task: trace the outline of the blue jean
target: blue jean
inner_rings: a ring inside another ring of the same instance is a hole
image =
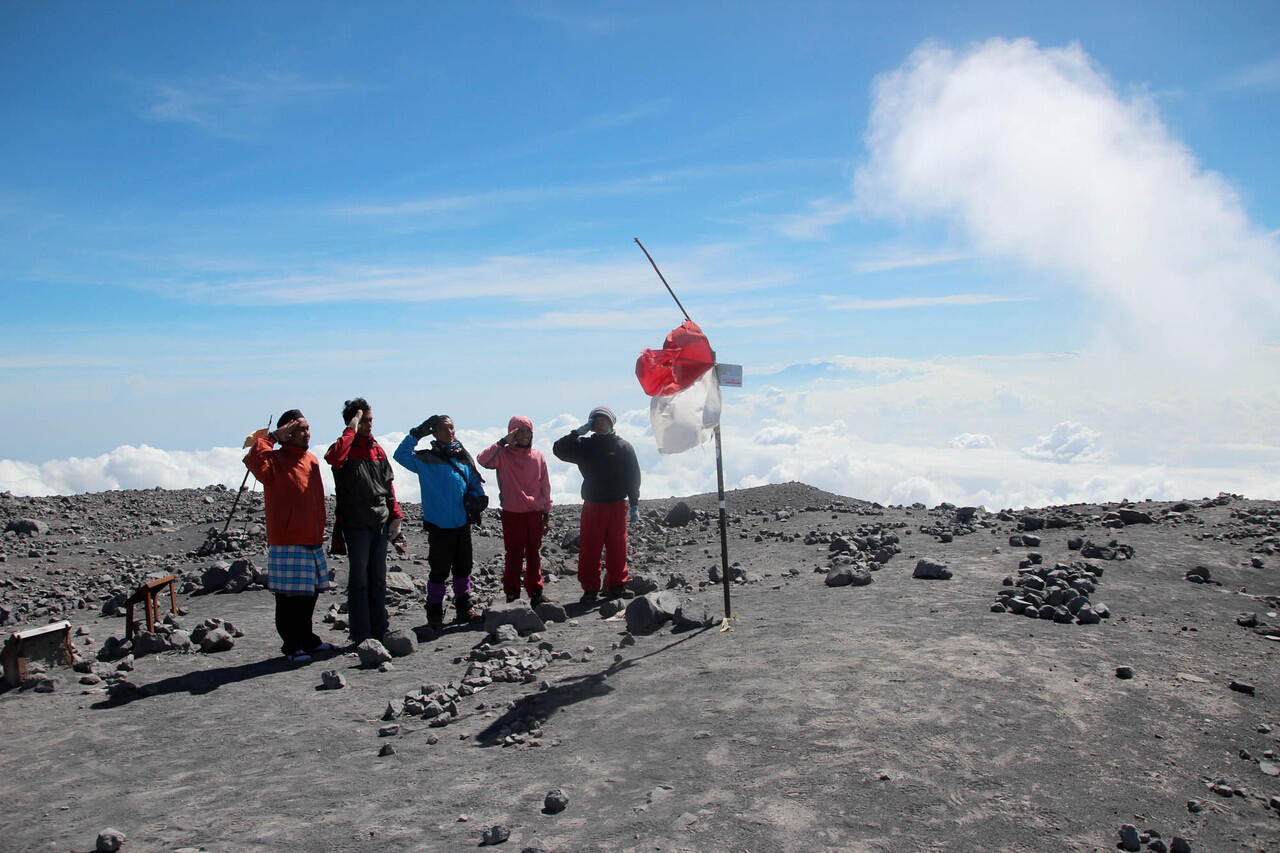
[[[386,633],[389,624],[386,606],[386,585],[387,527],[351,527],[344,525],[343,529],[348,551],[349,568],[347,594],[349,631],[351,640],[357,643],[369,638],[380,638]]]

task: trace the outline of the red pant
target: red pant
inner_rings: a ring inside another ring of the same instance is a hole
[[[584,502],[581,514],[581,531],[578,570],[579,581],[584,591],[598,592],[600,588],[601,547],[605,550],[606,586],[611,587],[623,585],[628,581],[627,556],[627,526],[628,504],[623,500],[605,503]]]
[[[518,596],[520,592],[522,563],[525,563],[524,587],[531,597],[541,593],[543,586],[542,580],[540,550],[542,539],[542,513],[538,511],[518,512],[503,510],[501,514],[505,549],[505,563],[503,579],[504,592],[509,596]]]

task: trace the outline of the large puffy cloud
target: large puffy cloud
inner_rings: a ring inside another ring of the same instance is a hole
[[[1153,101],[1143,93],[1122,94],[1079,45],[1045,49],[1028,40],[993,40],[959,52],[928,44],[917,50],[902,68],[877,78],[867,140],[869,159],[854,181],[861,209],[875,215],[942,218],[958,224],[979,254],[1011,257],[1051,278],[1086,292],[1102,306],[1095,331],[1112,347],[1197,355],[1188,368],[1212,355],[1236,356],[1275,333],[1280,304],[1280,253],[1273,235],[1251,224],[1236,192],[1216,173],[1205,170],[1160,120]]]
[[[935,443],[861,438],[841,417],[815,422],[788,422],[788,415],[811,408],[805,394],[775,395],[767,392],[729,400],[724,428],[725,480],[730,489],[799,480],[842,495],[888,503],[937,503],[944,500],[995,507],[1040,506],[1067,502],[1194,498],[1227,490],[1258,497],[1280,498],[1280,470],[1271,451],[1267,464],[1230,467],[1104,462],[1088,452],[1094,431],[1064,422],[1044,436],[1045,453],[1039,455],[976,444],[953,446],[946,435],[956,435],[947,423]],[[196,487],[218,482],[235,488],[244,474],[241,448],[216,448],[199,451],[169,451],[146,447],[122,447],[102,456],[59,460],[37,464],[0,460],[0,489],[31,496],[117,488]],[[680,455],[659,455],[648,426],[647,409],[620,412],[618,431],[635,445],[644,475],[642,499],[697,494],[715,490],[715,457],[710,443]],[[576,468],[556,461],[550,452],[551,443],[581,420],[567,413],[537,427],[534,443],[548,458],[554,500],[561,504],[578,502],[581,479]],[[477,451],[506,431],[496,427],[460,432],[461,441]],[[418,500],[417,477],[396,465],[397,494],[404,500]],[[816,407],[855,417],[863,402],[856,398],[842,409],[825,395]],[[378,437],[390,451],[404,437],[402,432]],[[486,471],[489,494],[497,495],[496,479]],[[333,490],[327,466],[322,465],[327,490]]]
[[[1047,435],[1040,436],[1034,444],[1023,449],[1023,453],[1031,458],[1058,462],[1099,461],[1105,459],[1101,444],[1101,433],[1075,422],[1067,421],[1056,424]]]

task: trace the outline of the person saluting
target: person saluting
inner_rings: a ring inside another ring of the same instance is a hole
[[[428,558],[429,570],[426,611],[429,626],[439,629],[443,626],[443,610],[446,591],[445,581],[451,574],[457,623],[463,624],[476,618],[471,601],[471,579],[473,556],[470,525],[479,513],[468,511],[467,502],[477,506],[484,501],[483,481],[471,456],[457,439],[453,420],[448,415],[433,415],[411,430],[393,453],[394,461],[419,476],[424,529],[428,532]],[[434,436],[429,450],[415,451],[418,441],[428,435]]]
[[[606,580],[605,597],[613,599],[625,596],[628,577],[627,556],[628,500],[630,504],[630,521],[639,521],[638,505],[641,474],[634,448],[614,431],[616,417],[610,408],[599,406],[591,411],[587,422],[554,443],[552,452],[558,459],[577,465],[583,477],[581,493],[584,502],[581,511],[578,574],[583,593],[581,603],[589,604],[597,600],[600,591],[601,549],[603,545]]]

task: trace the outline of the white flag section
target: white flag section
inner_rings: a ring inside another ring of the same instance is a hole
[[[708,370],[690,386],[669,396],[655,396],[651,398],[651,424],[659,452],[663,454],[674,454],[694,448],[701,444],[713,428],[719,424],[721,412],[721,396],[716,369]]]

